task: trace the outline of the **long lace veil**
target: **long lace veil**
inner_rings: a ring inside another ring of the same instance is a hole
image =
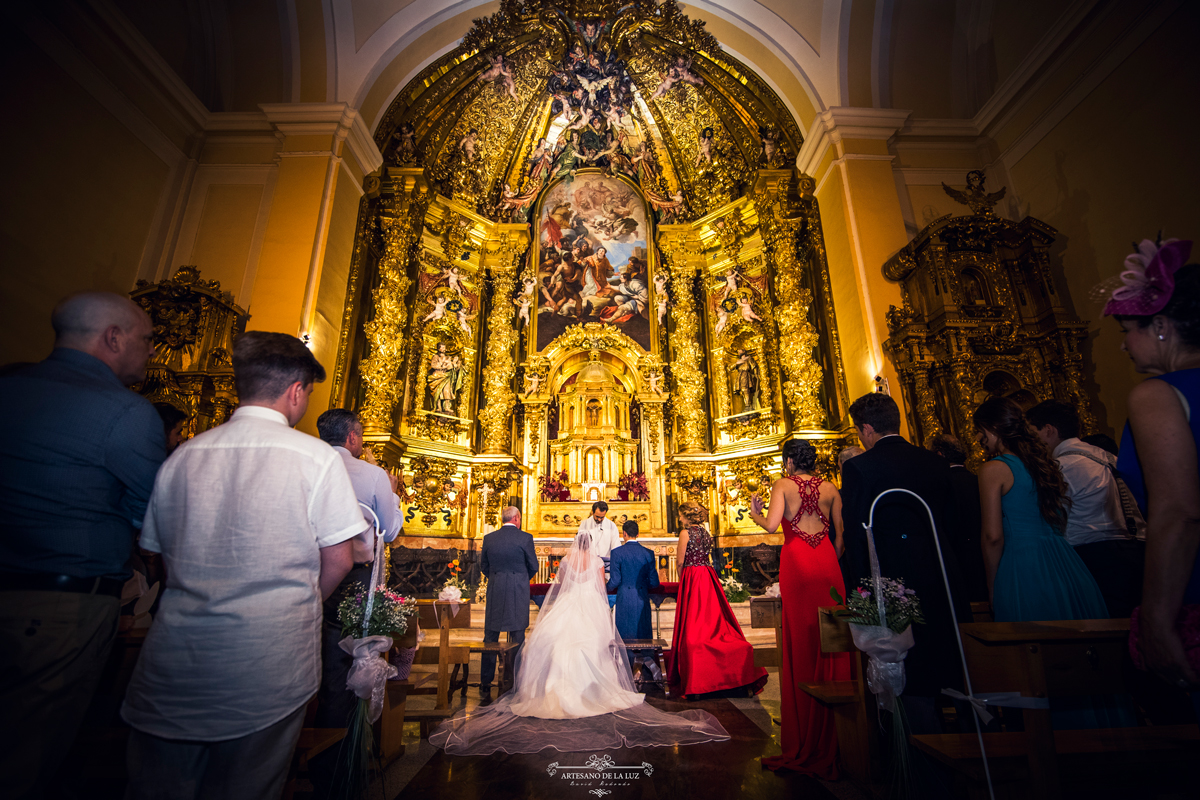
[[[628,658],[607,602],[602,560],[592,552],[591,533],[580,532],[562,561],[533,629],[516,660],[514,687],[491,705],[463,711],[446,721],[430,737],[430,742],[454,755],[483,755],[496,752],[532,754],[548,747],[568,753],[613,748],[682,745],[730,738],[714,716],[698,709],[669,714],[647,703],[634,690]]]

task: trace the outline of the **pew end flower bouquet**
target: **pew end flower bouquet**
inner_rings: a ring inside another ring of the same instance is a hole
[[[338,606],[338,615],[343,637],[338,646],[354,658],[347,677],[346,688],[359,698],[348,724],[346,736],[339,747],[337,771],[335,775],[332,796],[338,798],[360,798],[365,796],[369,783],[370,766],[375,749],[372,725],[381,716],[387,680],[398,676],[397,667],[387,662],[382,655],[393,647],[393,638],[405,634],[416,609],[416,598],[403,597],[381,584],[371,591],[361,584],[344,596]]]
[[[725,564],[719,575],[719,579],[727,600],[731,604],[743,602],[751,595],[743,583],[738,580],[736,576],[739,571],[734,562],[732,551],[725,551]]]

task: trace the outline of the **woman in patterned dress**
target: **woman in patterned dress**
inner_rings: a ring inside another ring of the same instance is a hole
[[[671,649],[668,659],[668,678],[674,694],[693,695],[743,688],[750,694],[760,693],[767,680],[766,669],[754,666],[753,648],[746,640],[725,595],[716,572],[711,565],[712,537],[701,524],[707,512],[695,502],[687,502],[680,509],[680,534],[677,552],[682,555],[676,617]]]

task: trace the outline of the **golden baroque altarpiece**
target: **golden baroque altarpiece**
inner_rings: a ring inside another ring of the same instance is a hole
[[[523,527],[538,535],[571,536],[595,497],[609,500],[613,519],[635,519],[647,536],[672,535],[677,504],[694,498],[706,507],[723,546],[764,541],[746,513],[749,495],[777,477],[779,443],[794,435],[816,440],[830,474],[846,435],[847,396],[813,179],[792,168],[802,134],[778,96],[671,1],[622,3],[581,0],[558,4],[507,1],[494,16],[478,20],[458,48],[430,65],[397,95],[375,135],[386,165],[366,180],[334,378],[333,403],[360,410],[376,458],[401,475],[406,539],[413,546],[458,547],[496,526],[499,507],[513,501],[523,509]],[[645,478],[645,491],[619,488],[630,475]]]
[[[991,207],[1003,197],[1005,189],[988,195],[983,191],[984,173],[968,172],[965,192],[945,186],[947,193],[974,212],[969,215],[947,215],[933,221],[882,267],[886,278],[900,282],[903,306],[890,308],[887,317],[889,337],[883,345],[899,374],[913,442],[923,443],[941,432],[954,435],[969,448],[969,467],[976,469],[985,456],[973,433],[972,412],[986,397],[1008,396],[1026,409],[1045,399],[1059,399],[1078,408],[1084,432],[1095,432],[1097,425],[1084,384],[1082,346],[1087,336],[1087,324],[1076,316],[1056,286],[1049,253],[1057,231],[1032,216],[1015,223],[997,216]]]

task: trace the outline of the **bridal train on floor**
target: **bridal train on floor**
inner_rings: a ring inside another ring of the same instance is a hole
[[[730,737],[714,716],[700,709],[668,714],[646,703],[644,695],[635,691],[625,649],[608,605],[601,559],[590,552],[590,535],[581,532],[563,561],[534,627],[517,660],[515,688],[490,706],[464,711],[443,723],[430,737],[430,742],[454,755],[484,755],[496,752],[533,753],[549,747],[564,752],[632,747],[667,746],[726,740]]]

